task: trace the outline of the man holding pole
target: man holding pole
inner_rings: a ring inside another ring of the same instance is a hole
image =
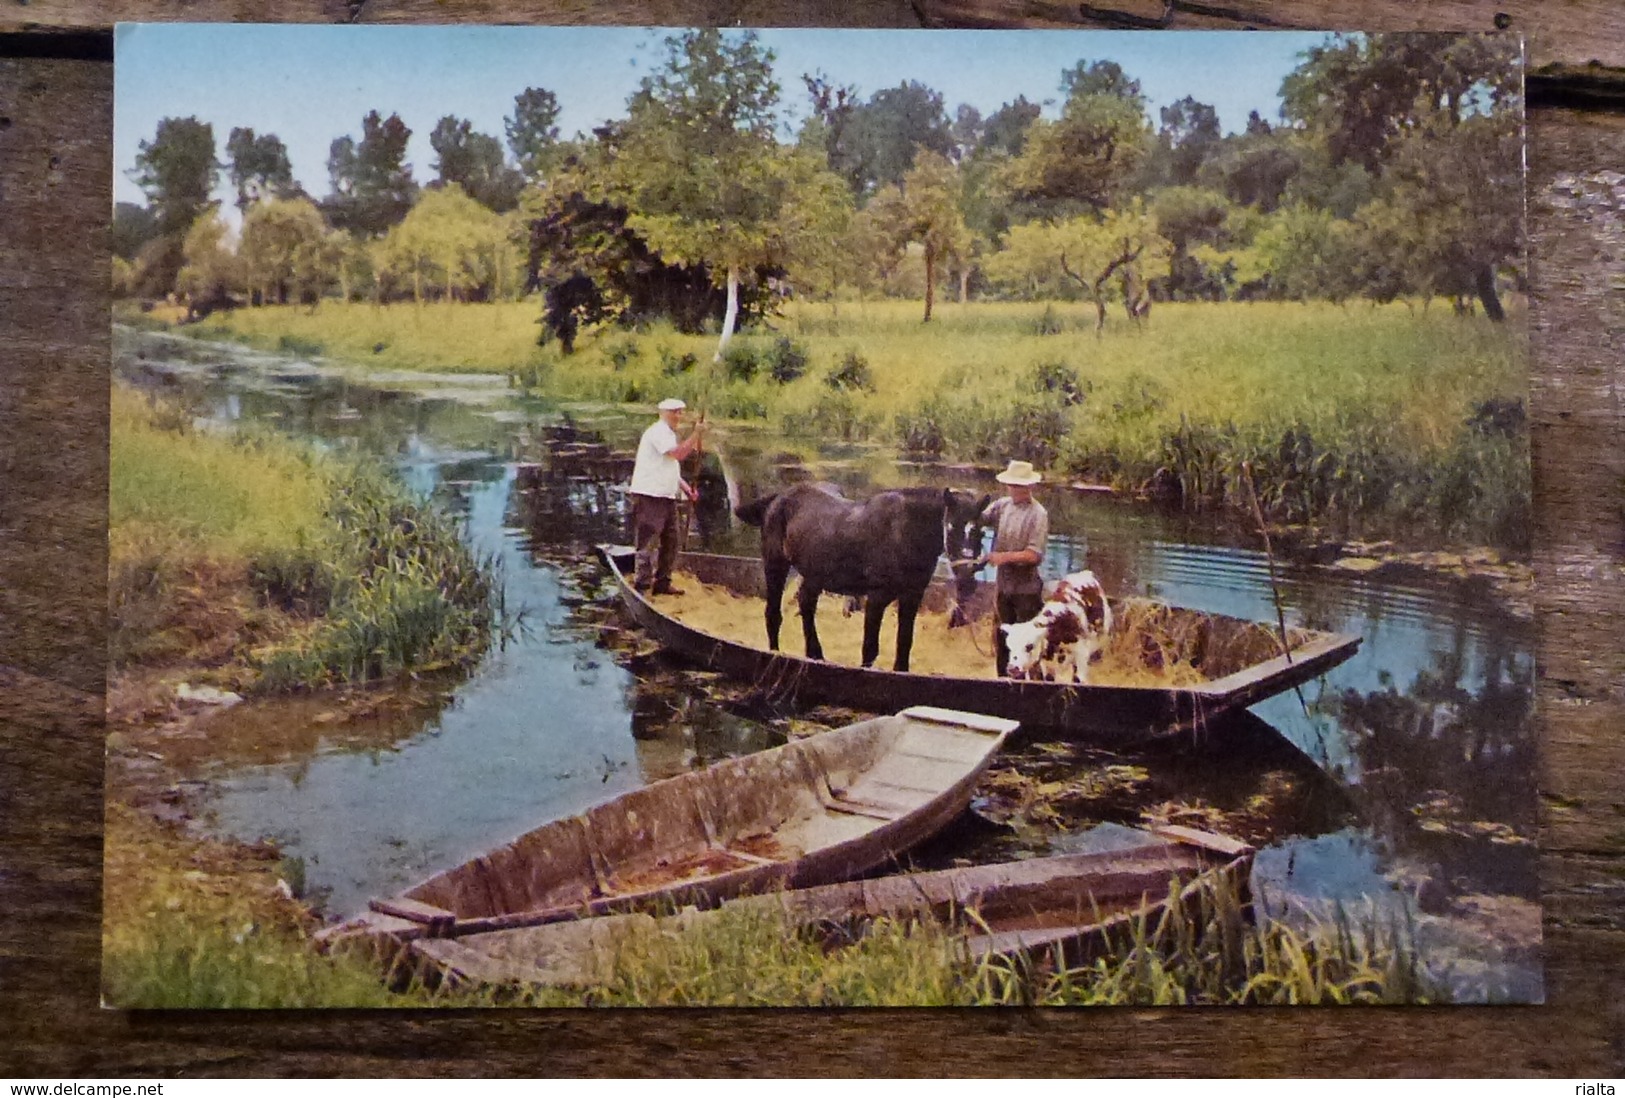
[[[637,551],[634,584],[639,591],[650,591],[654,594],[681,594],[669,581],[679,542],[678,499],[683,495],[693,502],[698,494],[681,476],[680,461],[699,450],[706,427],[702,419],[686,439],[679,440],[677,432],[686,403],[673,397],[658,403],[659,419],[642,433],[630,484],[633,536]]]

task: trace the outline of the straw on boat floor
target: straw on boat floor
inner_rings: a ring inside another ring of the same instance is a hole
[[[1091,685],[1185,687],[1207,681],[1207,676],[1189,661],[1194,642],[1191,626],[1173,627],[1144,600],[1125,600],[1117,629],[1088,675]],[[655,596],[652,601],[664,613],[702,632],[753,647],[766,647],[764,599],[739,595],[722,586],[702,583],[690,573],[677,576],[680,595]],[[921,610],[917,618],[910,667],[914,674],[995,679],[992,621],[985,618],[965,627],[949,629],[947,612]],[[828,661],[857,666],[861,661],[863,614],[847,612],[845,598],[826,595],[821,601],[816,625]],[[793,583],[785,596],[786,617],[781,632],[781,649],[798,655],[804,651]],[[896,607],[889,608],[882,628],[879,667],[890,668],[895,645]]]

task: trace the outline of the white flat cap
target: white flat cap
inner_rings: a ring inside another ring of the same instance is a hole
[[[668,398],[660,402],[657,407],[660,411],[677,410],[682,410],[686,408],[686,404],[683,400],[675,398]]]

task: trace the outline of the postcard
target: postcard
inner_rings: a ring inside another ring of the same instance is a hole
[[[109,1007],[1526,1003],[1543,999],[1536,827],[1521,44],[1506,35],[177,25],[121,25],[116,54],[104,1003]]]

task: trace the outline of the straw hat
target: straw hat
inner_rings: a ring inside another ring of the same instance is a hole
[[[686,404],[683,400],[675,398],[668,398],[660,402],[657,406],[658,410],[663,411],[679,411],[686,409]]]
[[[996,475],[995,479],[1001,483],[1009,485],[1024,485],[1029,486],[1041,482],[1042,477],[1029,461],[1011,460],[1006,470]]]

